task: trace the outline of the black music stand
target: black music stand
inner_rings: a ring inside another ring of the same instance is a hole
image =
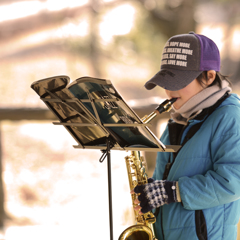
[[[88,77],[82,77],[69,84],[70,80],[68,76],[57,76],[44,79],[34,82],[31,86],[34,91],[39,95],[41,99],[60,121],[52,123],[56,125],[63,125],[76,141],[78,145],[72,147],[84,149],[96,149],[101,150],[103,154],[99,161],[102,163],[107,156],[108,176],[109,214],[110,234],[110,239],[113,240],[112,202],[111,169],[111,150],[137,151],[174,152],[178,150],[180,146],[167,146],[161,143],[156,136],[146,127],[150,124],[144,124],[138,116],[126,103],[109,80],[100,79]]]

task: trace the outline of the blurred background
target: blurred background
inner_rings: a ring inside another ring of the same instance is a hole
[[[97,150],[78,150],[73,148],[75,141],[62,126],[53,126],[54,117],[30,86],[34,81],[58,75],[67,75],[73,80],[85,76],[109,79],[125,100],[136,112],[140,117],[151,112],[166,96],[160,88],[146,91],[143,84],[159,70],[162,50],[167,39],[173,35],[193,31],[207,36],[216,42],[221,52],[222,63],[221,72],[231,78],[234,92],[239,94],[240,88],[239,80],[240,72],[240,2],[236,0],[69,0],[38,0],[32,1],[10,0],[0,0],[0,168],[0,239],[12,240],[19,239],[30,240],[47,239],[109,239],[107,172],[107,162],[99,163],[101,152]],[[117,151],[112,151],[113,224],[114,238],[116,240],[123,230],[134,223],[132,208],[124,157],[130,153]],[[162,128],[168,115],[164,115],[153,123],[151,129],[160,138]],[[142,153],[147,160],[149,177],[151,176],[155,162],[155,153]]]

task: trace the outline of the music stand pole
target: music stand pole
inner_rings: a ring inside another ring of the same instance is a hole
[[[101,164],[107,156],[107,162],[108,180],[108,190],[109,208],[109,216],[110,234],[110,240],[113,240],[113,229],[112,206],[112,190],[111,173],[111,155],[110,151],[112,146],[115,145],[111,142],[110,138],[107,138],[106,144],[107,146],[106,150],[102,151],[103,153],[99,161]]]
[[[107,143],[107,158],[108,174],[108,187],[109,203],[109,216],[110,232],[110,240],[113,240],[113,221],[112,214],[113,216],[112,211],[112,190],[111,173],[111,155],[110,150],[111,142],[108,138]]]

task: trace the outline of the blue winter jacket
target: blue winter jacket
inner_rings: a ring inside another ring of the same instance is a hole
[[[180,150],[169,173],[167,180],[172,181],[178,181],[182,203],[172,203],[161,207],[155,224],[158,240],[195,240],[199,239],[218,240],[236,240],[237,236],[237,225],[240,215],[240,106],[239,99],[234,93],[225,99],[221,104],[203,123],[200,128],[194,135]],[[156,166],[153,177],[155,179],[163,179],[163,174],[166,163],[168,162],[170,153],[165,153],[159,152],[157,158]],[[164,144],[169,145],[168,126],[160,139]],[[182,139],[190,127],[202,120],[193,119],[189,121],[189,125],[184,131]]]

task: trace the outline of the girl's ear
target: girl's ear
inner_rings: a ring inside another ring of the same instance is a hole
[[[216,71],[214,70],[211,70],[207,71],[207,76],[206,85],[208,86],[212,84],[215,79],[216,75]]]

